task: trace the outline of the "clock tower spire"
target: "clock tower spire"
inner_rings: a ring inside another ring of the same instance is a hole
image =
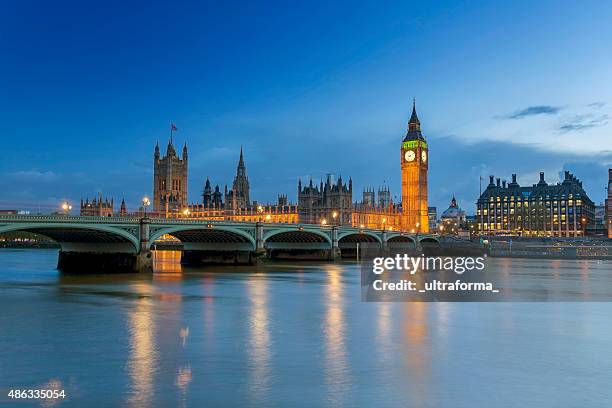
[[[411,232],[428,232],[428,188],[427,184],[429,156],[427,143],[421,131],[421,125],[416,112],[416,102],[413,98],[413,107],[411,116],[408,123],[408,129],[400,147],[401,157],[402,189],[402,229]]]

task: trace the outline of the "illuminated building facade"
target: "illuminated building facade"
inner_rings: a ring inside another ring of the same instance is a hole
[[[401,191],[401,204],[394,204],[391,199],[391,193],[387,187],[379,191],[379,198],[377,206],[371,205],[374,201],[374,190],[365,190],[362,203],[355,205],[352,220],[353,226],[380,229],[394,229],[412,232],[429,232],[428,181],[427,183],[429,154],[426,141],[421,131],[421,126],[416,111],[416,105],[413,100],[413,109],[408,125],[408,129],[400,147],[402,184]]]
[[[84,201],[81,197],[80,206],[80,216],[99,216],[108,217],[113,216],[114,199],[112,197],[109,201],[108,198],[103,200],[101,194],[98,198],[94,197],[90,202],[88,198]]]
[[[587,225],[594,220],[594,204],[589,198],[583,188],[581,182],[567,170],[563,181],[554,185],[550,185],[545,181],[543,172],[540,173],[540,179],[538,183],[528,187],[522,187],[517,183],[516,174],[512,174],[512,181],[507,184],[505,180],[500,185],[500,178],[494,184],[494,176],[490,176],[490,183],[477,201],[477,212],[478,230],[480,234],[493,235],[497,234],[504,235],[575,237],[583,236]]]
[[[332,175],[328,175],[325,184],[322,180],[318,186],[314,186],[311,179],[309,185],[302,187],[301,179],[298,182],[298,218],[300,223],[318,223],[338,225],[350,225],[352,221],[352,213],[353,209],[352,198],[352,180],[350,177],[348,183],[344,183],[341,176],[335,183],[332,179]]]
[[[160,157],[160,153],[159,144],[156,145],[154,153],[153,207],[153,212],[166,217],[171,217],[173,213],[179,213],[187,207],[187,197],[188,189],[187,185],[188,169],[188,157],[186,144],[184,145],[182,153],[182,158],[178,156],[173,145],[172,134],[167,145],[166,153],[164,157]]]
[[[329,174],[327,179],[314,186],[312,180],[304,186],[298,181],[297,205],[290,204],[285,195],[281,195],[276,205],[260,205],[250,200],[250,187],[242,147],[231,190],[226,187],[222,195],[218,185],[213,189],[209,179],[205,182],[201,203],[187,204],[187,149],[185,144],[182,158],[177,156],[172,141],[172,132],[165,156],[161,158],[158,144],[155,149],[154,160],[154,194],[152,215],[164,217],[181,217],[206,220],[222,220],[328,224],[333,225],[351,225],[364,228],[398,230],[413,232],[429,232],[429,218],[427,200],[428,149],[413,102],[412,112],[408,125],[408,130],[400,145],[402,185],[401,203],[394,203],[388,185],[379,188],[376,196],[373,189],[364,191],[362,203],[352,203],[352,179],[345,183],[340,176],[335,182]]]
[[[412,114],[409,121],[407,133],[403,140],[400,151],[400,155],[402,179],[402,210],[403,214],[402,229],[407,230],[415,229],[419,232],[428,232],[429,228],[428,215],[428,146],[422,134],[420,122],[417,116],[415,102],[413,102],[413,107]]]

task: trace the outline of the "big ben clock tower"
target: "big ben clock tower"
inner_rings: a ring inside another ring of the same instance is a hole
[[[413,100],[413,107],[412,114],[409,121],[407,133],[402,142],[401,149],[402,197],[402,211],[403,215],[402,228],[407,231],[424,232],[429,232],[428,213],[428,201],[427,186],[428,164],[429,160],[427,144],[422,134],[419,120],[416,111],[415,100]]]

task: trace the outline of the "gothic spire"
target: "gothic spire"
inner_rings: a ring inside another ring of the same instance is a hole
[[[420,130],[420,122],[417,115],[416,108],[416,98],[413,98],[413,107],[411,116],[409,122],[409,130]]]

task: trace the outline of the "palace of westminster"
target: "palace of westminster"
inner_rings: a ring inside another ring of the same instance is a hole
[[[259,204],[250,198],[250,184],[241,147],[236,173],[231,187],[225,186],[222,191],[218,185],[213,186],[209,179],[205,180],[201,201],[192,204],[188,200],[188,150],[185,143],[179,156],[173,143],[172,130],[165,154],[161,154],[159,144],[155,146],[153,160],[154,164],[152,209],[147,213],[153,216],[171,218],[183,218],[209,220],[255,221],[281,223],[310,223],[334,225],[351,225],[362,228],[397,230],[417,232],[429,231],[427,196],[428,154],[427,144],[421,132],[420,124],[414,103],[406,134],[400,146],[402,185],[401,203],[393,203],[388,186],[379,189],[377,198],[373,189],[365,189],[361,203],[353,203],[353,183],[351,177],[347,182],[340,177],[336,181],[329,174],[326,180],[316,184],[310,179],[307,184],[298,179],[297,204],[291,204],[286,195],[279,195],[277,204]],[[98,199],[81,201],[81,215],[113,216],[113,201]],[[118,215],[128,215],[123,200]]]
[[[147,214],[158,217],[255,222],[349,225],[360,228],[398,230],[409,232],[424,233],[436,228],[435,207],[428,208],[428,173],[429,153],[414,103],[406,134],[400,144],[401,202],[394,204],[389,187],[379,188],[376,195],[374,189],[364,189],[361,202],[353,202],[353,182],[350,177],[347,182],[340,177],[335,181],[329,174],[325,181],[303,183],[298,179],[297,192],[297,204],[291,204],[286,195],[279,195],[277,204],[259,204],[250,198],[250,187],[242,147],[240,152],[236,173],[232,185],[221,190],[218,184],[213,187],[209,179],[205,180],[200,203],[188,203],[188,148],[184,144],[181,157],[177,154],[172,138],[173,124],[165,154],[161,155],[159,144],[155,145],[152,207]],[[477,213],[469,232],[487,235],[562,236],[573,237],[585,235],[587,226],[597,222],[595,205],[587,195],[578,179],[566,171],[564,181],[555,185],[548,185],[541,174],[539,183],[529,187],[520,187],[514,174],[509,184],[491,181],[477,200]],[[80,215],[101,216],[113,216],[114,201],[100,198],[81,200]],[[453,196],[450,207],[441,214],[444,226],[451,222],[458,227],[468,228],[465,213],[457,204]],[[612,239],[612,189],[608,188],[604,221],[607,233]],[[123,200],[117,216],[128,215]],[[609,175],[612,188],[612,169]]]

